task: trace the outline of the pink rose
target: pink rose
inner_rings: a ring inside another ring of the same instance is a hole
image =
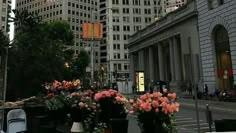
[[[109,91],[105,91],[104,93],[106,97],[111,97],[111,95]]]
[[[98,101],[100,100],[102,96],[101,93],[97,93],[97,95],[96,93],[94,98],[97,102]]]
[[[160,104],[156,101],[153,101],[152,104],[154,108],[157,108],[159,105]]]
[[[134,114],[134,111],[129,111],[130,114]]]
[[[155,112],[159,112],[159,109],[157,108],[156,107]]]
[[[129,99],[129,101],[131,104],[135,101],[133,99]]]
[[[167,93],[167,88],[163,88],[163,92],[166,93]]]
[[[81,101],[79,104],[80,107],[83,107],[84,105],[83,101],[82,103]]]
[[[72,98],[73,97],[78,95],[78,93],[74,92],[72,93],[71,94]]]

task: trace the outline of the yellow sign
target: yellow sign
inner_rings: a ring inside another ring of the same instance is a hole
[[[138,90],[136,91],[143,92],[145,91],[144,78],[144,72],[136,72],[136,82],[137,88]]]

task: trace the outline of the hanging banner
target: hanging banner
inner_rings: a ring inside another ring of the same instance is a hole
[[[139,72],[141,71],[137,72],[136,73],[136,79],[137,91],[140,92],[144,92],[145,90],[144,77],[144,72]]]
[[[91,23],[83,23],[82,26],[82,38],[85,39],[93,39],[91,38],[98,39],[102,39],[103,35],[103,25],[100,23],[93,23],[95,24]]]

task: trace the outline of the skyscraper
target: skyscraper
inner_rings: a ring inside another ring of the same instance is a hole
[[[10,28],[8,23],[8,19],[11,11],[11,0],[1,0],[0,3],[0,30],[2,30],[6,33],[9,32],[10,29],[8,28]]]
[[[129,36],[142,29],[150,24],[156,20],[156,18],[161,18],[166,14],[181,6],[187,0],[127,0],[100,0],[100,20],[104,25],[104,38],[101,42],[100,50],[101,56],[101,63],[106,67],[107,73],[107,77],[108,81],[113,82],[119,80],[129,79],[129,56],[127,47]]]

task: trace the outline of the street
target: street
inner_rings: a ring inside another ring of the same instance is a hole
[[[213,120],[226,119],[236,119],[236,111],[235,107],[236,103],[228,103],[213,101],[208,101],[200,100],[198,101],[199,107],[199,117],[200,129],[201,133],[204,133],[209,131],[209,126],[206,120],[205,108],[205,104],[208,103],[211,111],[212,111],[212,116]],[[195,102],[191,99],[180,99],[180,110],[176,115],[176,126],[177,124],[178,133],[197,133],[198,130],[197,125],[196,113],[194,103]],[[128,133],[141,133],[141,132],[137,124],[136,117],[137,116],[132,115],[128,115],[129,122],[129,126]],[[212,126],[212,131],[215,131],[214,124]]]

